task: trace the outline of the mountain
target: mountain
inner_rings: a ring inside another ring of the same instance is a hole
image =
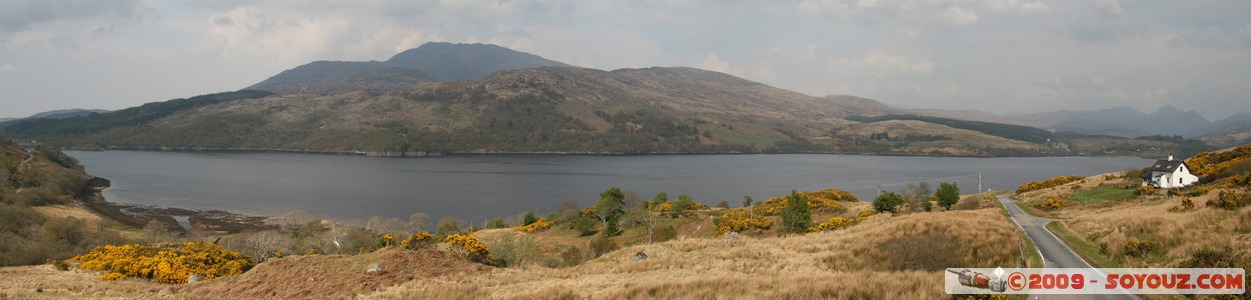
[[[366,62],[352,61],[317,61],[284,71],[261,82],[243,89],[269,91],[281,94],[310,94],[329,95],[361,90],[398,91],[418,82],[451,82],[482,78],[500,71],[544,67],[566,67],[570,65],[545,59],[532,54],[515,51],[495,45],[477,44],[455,44],[430,42],[416,48],[404,51],[383,62],[371,61]]]
[[[1136,121],[1135,124],[1143,128],[1150,133],[1158,135],[1186,135],[1195,130],[1210,126],[1211,122],[1206,119],[1193,110],[1187,111],[1180,110],[1171,106],[1165,105],[1156,112],[1149,115],[1145,118]]]
[[[110,110],[96,109],[63,109],[37,113],[25,118],[0,118],[0,127],[7,123],[14,123],[22,120],[43,119],[62,119],[101,113],[106,113]]]
[[[1244,113],[1233,115],[1225,119],[1214,122],[1208,127],[1195,132],[1203,132],[1203,136],[1198,138],[1209,144],[1220,147],[1229,147],[1247,144],[1251,143],[1251,113]]]
[[[572,67],[567,64],[542,58],[536,55],[516,51],[496,45],[482,44],[463,44],[437,43],[431,42],[414,49],[403,51],[382,64],[387,66],[413,70],[419,70],[428,74],[436,81],[449,82],[469,80],[483,78],[500,71],[524,69],[543,67]]]
[[[577,68],[494,45],[430,43],[398,54],[384,62],[313,62],[281,73],[245,90],[152,103],[115,112],[57,120],[27,120],[0,126],[0,134],[70,147],[164,149],[232,149],[306,151],[398,156],[456,153],[644,153],[805,152],[930,155],[1066,155],[1064,144],[1052,140],[1050,131],[1015,125],[918,116],[898,117],[909,112],[870,99],[846,95],[814,97],[716,72],[683,67],[604,70]]]
[[[843,118],[854,115],[878,116],[903,112],[872,100],[847,96],[817,98],[720,73],[690,68],[650,68],[607,71],[568,67],[543,68],[503,71],[482,79],[453,82],[422,82],[397,92],[361,91],[332,95],[273,95],[262,92],[221,93],[157,103],[111,113],[57,121],[21,122],[3,128],[1,133],[18,138],[31,138],[67,146],[181,149],[277,149],[364,153],[376,155],[419,155],[447,153],[539,152],[618,153],[767,152],[772,151],[892,153],[860,150],[850,141],[869,137],[832,134],[859,124]],[[942,152],[941,147],[931,154],[960,155],[988,155],[994,143],[982,143],[975,147],[958,146],[988,134],[973,131],[947,140],[963,152]]]

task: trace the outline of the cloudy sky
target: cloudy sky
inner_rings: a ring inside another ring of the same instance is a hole
[[[876,99],[898,106],[982,110],[1000,113],[1093,109],[1128,106],[1150,113],[1164,105],[1197,110],[1211,121],[1251,109],[1251,1],[1080,0],[1076,1],[991,0],[633,1],[372,0],[350,1],[291,0],[81,1],[49,0],[0,0],[0,117],[17,117],[54,109],[75,108],[119,109],[144,103],[243,88],[284,70],[315,60],[385,60],[394,54],[430,41],[491,43],[576,65],[606,70],[658,66],[689,66],[718,71],[812,95],[848,94]]]

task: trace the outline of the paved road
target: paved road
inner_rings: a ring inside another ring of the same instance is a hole
[[[999,196],[1000,202],[1004,204],[1011,217],[1016,221],[1035,245],[1042,257],[1046,268],[1093,268],[1044,226],[1053,220],[1034,216],[1026,213],[1017,205],[1017,201],[1010,199],[1007,195]],[[1139,299],[1132,295],[1035,295],[1029,299]]]

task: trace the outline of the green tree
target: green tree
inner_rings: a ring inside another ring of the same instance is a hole
[[[615,235],[619,233],[618,224],[619,219],[624,213],[625,204],[623,191],[616,187],[612,187],[600,193],[601,198],[595,208],[595,212],[604,224],[605,228],[603,234],[608,235]]]
[[[742,207],[749,207],[753,204],[754,200],[749,196],[744,196],[743,203]]]
[[[682,214],[691,209],[695,207],[695,203],[692,198],[684,194],[678,194],[678,200],[672,203],[670,210],[671,217],[677,218],[682,216]]]
[[[668,201],[668,198],[667,193],[662,191],[663,192],[660,192],[656,195],[655,196],[653,200],[653,204],[659,204],[664,203]]]
[[[505,221],[502,217],[498,217],[492,221],[489,225],[488,227],[494,229],[507,227],[507,225]]]
[[[459,232],[459,224],[458,220],[452,217],[445,217],[440,220],[438,225],[436,229],[436,234],[439,236],[444,236],[455,233]]]
[[[941,183],[936,195],[938,204],[948,210],[959,201],[959,189],[956,183],[952,183]]]
[[[807,198],[805,195],[798,193],[793,189],[791,194],[787,196],[787,205],[782,209],[781,214],[783,225],[783,230],[787,232],[798,233],[807,231],[813,224]]]
[[[873,206],[876,211],[880,213],[883,212],[888,212],[897,213],[897,207],[904,202],[903,198],[899,194],[892,192],[885,192],[874,199]]]
[[[727,201],[721,201],[715,206],[718,208],[729,208],[729,205]]]
[[[533,212],[526,212],[526,213],[523,218],[522,223],[521,225],[524,226],[532,224],[536,222],[537,222],[537,218]]]

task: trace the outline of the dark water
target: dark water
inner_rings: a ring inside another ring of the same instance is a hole
[[[663,190],[674,200],[680,192],[710,206],[725,200],[733,206],[740,205],[745,194],[759,201],[797,189],[802,191],[834,187],[855,193],[864,200],[871,200],[879,184],[885,190],[899,190],[907,183],[927,181],[936,189],[939,181],[957,182],[963,193],[971,193],[977,186],[977,174],[982,172],[984,187],[998,190],[1013,189],[1022,183],[1062,175],[1090,175],[1149,165],[1150,160],[1126,158],[1058,157],[1039,158],[965,158],[810,155],[539,156],[510,155],[397,158],[281,153],[223,153],[112,151],[96,152],[66,151],[81,161],[91,175],[110,179],[114,185],[103,194],[111,202],[197,209],[217,209],[255,215],[278,216],[295,209],[339,221],[360,222],[372,216],[405,218],[415,212],[427,212],[433,220],[446,215],[477,222],[530,210],[543,214],[555,210],[561,201],[571,198],[584,206],[597,202],[599,192],[613,186],[634,190],[646,200]]]

